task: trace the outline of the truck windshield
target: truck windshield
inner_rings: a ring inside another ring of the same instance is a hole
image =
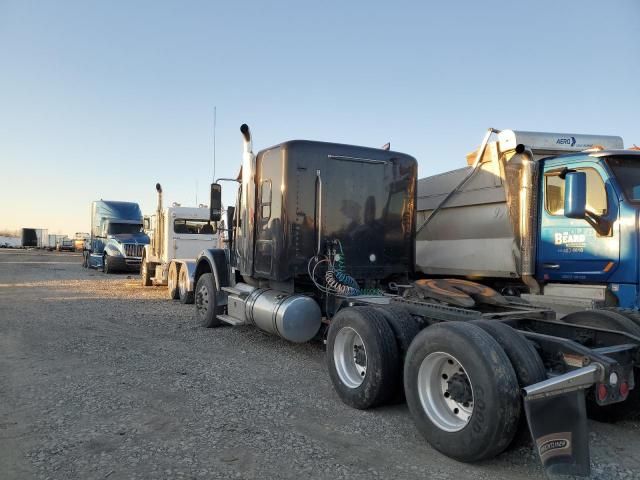
[[[128,234],[139,233],[142,228],[141,224],[117,223],[109,223],[108,230],[108,234],[114,235],[121,234]]]
[[[616,178],[623,190],[625,196],[629,201],[636,202],[640,202],[640,157],[634,156],[617,156],[607,158],[608,164],[613,171]]]
[[[174,219],[174,232],[178,234],[211,234],[215,233],[215,226],[211,222],[202,220],[186,219]]]

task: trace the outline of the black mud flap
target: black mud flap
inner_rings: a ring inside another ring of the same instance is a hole
[[[533,439],[546,474],[550,479],[556,476],[586,478],[590,477],[590,465],[589,440],[584,390],[581,389],[551,396],[533,397],[526,396],[524,404],[528,423]]]

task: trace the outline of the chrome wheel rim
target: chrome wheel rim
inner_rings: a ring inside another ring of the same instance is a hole
[[[357,388],[363,383],[367,370],[367,358],[366,349],[363,341],[359,334],[351,327],[343,327],[337,334],[334,342],[333,359],[336,370],[341,381],[349,388]]]
[[[429,418],[439,429],[448,432],[458,432],[467,426],[473,413],[474,404],[473,387],[466,371],[461,363],[453,356],[444,352],[435,352],[428,355],[422,362],[418,372],[418,389],[422,407]]]
[[[205,316],[208,310],[209,306],[209,294],[208,289],[203,284],[198,291],[196,304],[198,312],[201,316]]]

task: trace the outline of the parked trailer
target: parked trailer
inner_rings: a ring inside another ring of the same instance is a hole
[[[60,241],[61,242],[63,238],[66,238],[66,236],[61,234],[48,234],[46,248],[50,251],[56,250],[56,249],[58,245]]]
[[[21,247],[47,248],[48,237],[48,233],[47,229],[35,228],[22,228],[22,232],[21,236],[22,238]]]
[[[228,249],[206,249],[198,258],[195,271],[195,318],[205,327],[248,324],[293,342],[325,339],[329,376],[338,395],[347,404],[359,409],[377,407],[398,398],[402,389],[416,426],[433,447],[451,458],[469,462],[492,458],[509,446],[520,428],[527,428],[521,420],[525,415],[542,462],[548,474],[588,475],[589,471],[588,436],[585,409],[603,416],[638,407],[633,370],[640,360],[640,320],[629,312],[589,312],[573,317],[577,324],[556,320],[554,311],[533,306],[516,297],[503,296],[489,287],[465,280],[415,277],[414,270],[417,164],[414,158],[398,152],[322,142],[290,141],[253,154],[249,128],[243,124],[244,153],[235,208],[227,209]],[[221,218],[221,185],[214,182],[211,189],[211,221]]]
[[[511,294],[521,294],[531,303],[559,308],[566,312],[605,307],[640,308],[640,264],[637,246],[640,236],[638,220],[640,192],[640,151],[623,150],[622,138],[613,136],[528,132],[490,129],[479,150],[469,155],[467,167],[418,180],[418,198],[417,269],[427,275],[470,277]]]
[[[208,207],[183,207],[177,204],[163,209],[163,192],[159,182],[156,186],[158,201],[156,214],[144,217],[144,228],[150,239],[150,243],[144,247],[141,268],[141,279],[143,286],[158,285],[167,285],[168,298],[187,303],[193,303],[193,288],[189,280],[193,275],[195,268],[195,258],[203,249],[217,246],[218,238],[216,222],[211,222]]]

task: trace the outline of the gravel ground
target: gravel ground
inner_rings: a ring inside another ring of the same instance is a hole
[[[328,380],[321,344],[292,345],[247,327],[202,329],[192,321],[192,307],[164,299],[165,288],[141,288],[137,276],[103,274],[82,269],[78,255],[0,250],[0,478],[5,479],[174,479],[187,478],[292,479],[305,478],[340,479],[521,479],[544,478],[531,447],[510,450],[492,461],[469,465],[450,460],[432,449],[416,432],[405,405],[358,412],[341,403]],[[640,442],[638,418],[616,424],[590,423],[595,479],[640,478]]]

